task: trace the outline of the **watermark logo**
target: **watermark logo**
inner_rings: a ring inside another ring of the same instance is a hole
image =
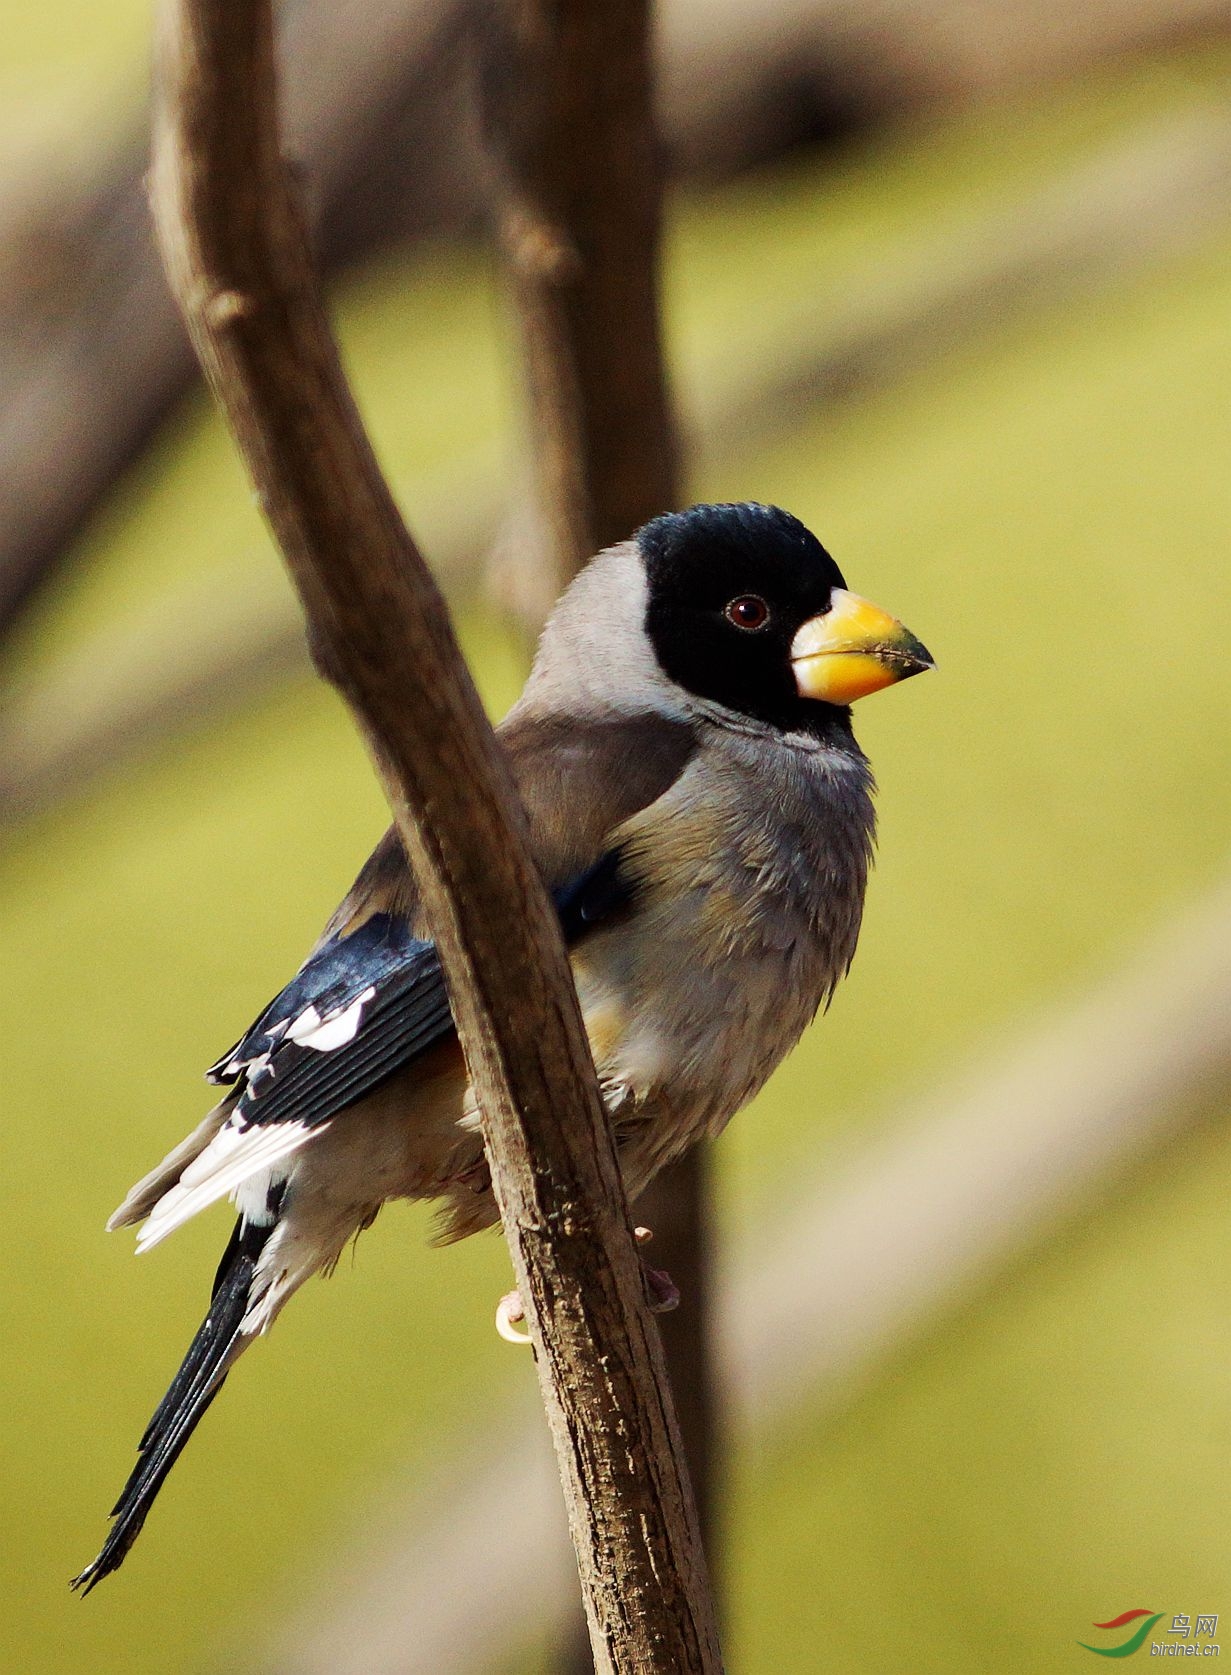
[[[1092,1626],[1103,1631],[1123,1630],[1131,1624],[1137,1625],[1127,1637],[1113,1644],[1097,1645],[1078,1641],[1084,1649],[1103,1657],[1122,1658],[1136,1654],[1149,1640],[1151,1656],[1218,1656],[1221,1649],[1215,1640],[1218,1624],[1218,1613],[1174,1614],[1169,1628],[1159,1632],[1167,1638],[1151,1639],[1152,1635],[1167,1613],[1154,1613],[1142,1607],[1123,1612],[1106,1622],[1097,1622]]]

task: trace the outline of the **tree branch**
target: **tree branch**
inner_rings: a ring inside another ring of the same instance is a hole
[[[706,1577],[657,1338],[644,1299],[610,1132],[599,1096],[559,930],[527,848],[523,812],[456,646],[445,606],[380,474],[341,371],[278,143],[270,0],[168,0],[160,17],[154,171],[155,214],[164,262],[203,365],[229,420],[305,606],[318,664],[349,700],[383,778],[449,978],[451,998],[481,1110],[497,1196],[536,1351],[542,1391],[558,1455],[598,1670],[714,1672],[721,1668]]]

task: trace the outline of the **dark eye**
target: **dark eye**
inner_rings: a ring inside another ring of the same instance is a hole
[[[761,629],[768,623],[770,616],[769,607],[761,597],[754,595],[745,595],[736,598],[727,604],[724,613],[726,619],[738,628],[748,631],[755,631]]]

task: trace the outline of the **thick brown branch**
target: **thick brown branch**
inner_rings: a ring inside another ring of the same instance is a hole
[[[619,1176],[557,925],[527,851],[523,818],[500,754],[458,652],[443,602],[383,483],[342,375],[279,148],[269,0],[169,0],[161,17],[154,181],[156,217],[167,270],[206,371],[230,421],[307,612],[319,661],[350,701],[379,766],[445,962],[456,1016],[483,1115],[496,1192],[536,1348],[543,1393],[561,1468],[599,1670],[716,1671],[720,1666],[706,1581],[655,1329],[645,1307]]]

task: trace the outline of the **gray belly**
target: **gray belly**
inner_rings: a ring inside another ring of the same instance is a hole
[[[848,969],[858,935],[871,841],[870,777],[862,757],[782,749],[774,759],[739,738],[725,741],[672,794],[634,819],[619,833],[638,892],[633,919],[597,932],[574,953],[574,967],[596,1061],[620,1135],[630,1190],[703,1135],[713,1135],[758,1092]]]

